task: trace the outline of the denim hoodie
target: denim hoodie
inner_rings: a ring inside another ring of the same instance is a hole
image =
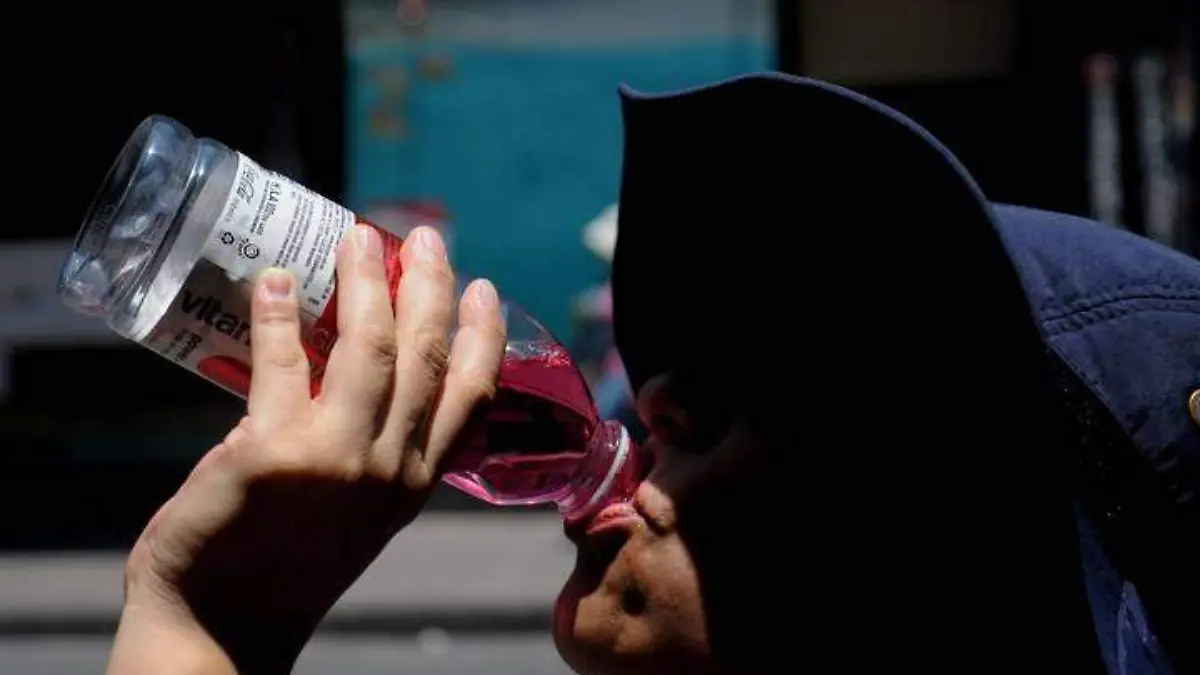
[[[783,301],[806,329],[779,329],[800,369],[845,364],[854,377],[872,380],[869,363],[895,363],[893,332],[910,331],[910,347],[912,324],[944,346],[918,357],[960,359],[964,370],[979,362],[1007,325],[1029,326],[1019,339],[1052,360],[1059,373],[1057,397],[1072,411],[1071,484],[1061,486],[1074,499],[1082,582],[1104,666],[1112,675],[1170,675],[1199,665],[1200,602],[1195,602],[1200,581],[1200,409],[1200,357],[1200,261],[1107,225],[1076,217],[991,203],[951,152],[910,119],[855,92],[820,81],[772,73],[745,76],[699,89],[649,97],[624,89],[625,159],[613,280],[616,341],[635,390],[651,375],[753,347]],[[880,474],[902,465],[878,447],[890,445],[886,432],[870,436],[871,451],[854,455],[862,430],[825,420],[823,430],[854,456],[817,455],[828,466]],[[810,384],[836,404],[855,400],[861,390],[823,373]],[[802,341],[805,330],[835,355],[814,359]],[[989,312],[996,317],[994,335],[971,333]],[[741,259],[733,280],[721,277],[722,261]],[[986,290],[987,285],[1004,286],[1017,303]],[[921,467],[954,471],[912,454]],[[973,470],[985,471],[987,459],[972,455]],[[920,379],[920,366],[903,372]],[[740,238],[721,237],[740,228]]]

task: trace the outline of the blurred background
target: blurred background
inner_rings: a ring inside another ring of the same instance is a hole
[[[63,308],[54,296],[57,269],[89,201],[127,135],[147,113],[166,113],[388,227],[433,222],[449,236],[454,264],[468,274],[488,276],[564,341],[580,361],[602,413],[634,424],[620,363],[612,352],[607,272],[616,226],[621,134],[616,86],[622,82],[645,91],[673,90],[749,71],[777,69],[846,84],[899,108],[926,126],[961,158],[991,198],[1092,216],[1191,253],[1200,254],[1200,212],[1196,208],[1196,12],[1190,0],[1066,3],[1002,0],[322,0],[290,5],[262,0],[219,0],[187,5],[130,0],[79,6],[31,5],[5,44],[10,157],[20,160],[0,238],[0,673],[46,675],[100,670],[120,603],[121,554],[195,461],[241,415],[240,401]],[[492,510],[443,489],[426,518],[402,535],[335,611],[297,672],[385,673],[414,668],[427,673],[562,673],[547,636],[548,607],[572,560],[553,512]]]

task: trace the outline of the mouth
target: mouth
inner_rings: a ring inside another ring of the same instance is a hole
[[[617,529],[630,530],[639,525],[644,525],[644,520],[632,502],[627,501],[611,504],[603,509],[588,523],[585,531],[588,538],[601,535],[610,530]]]
[[[646,527],[645,520],[631,502],[619,502],[607,506],[587,522],[575,524],[567,528],[567,535],[577,546],[581,562],[589,569],[599,571],[606,569],[617,557],[621,549],[638,529]]]

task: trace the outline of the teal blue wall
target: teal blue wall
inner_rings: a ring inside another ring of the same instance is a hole
[[[443,80],[425,80],[413,75],[403,110],[411,133],[401,139],[374,138],[369,120],[381,94],[371,75],[382,67],[415,72],[419,54],[411,45],[378,43],[358,46],[351,51],[350,207],[360,210],[373,202],[407,198],[441,199],[453,215],[455,264],[466,274],[492,277],[506,293],[562,337],[570,335],[570,301],[577,292],[605,278],[606,267],[582,246],[579,228],[617,198],[621,147],[621,128],[616,87],[621,82],[649,92],[686,87],[770,66],[770,46],[745,39],[645,46],[572,48],[440,45],[438,52],[448,54],[454,72]]]

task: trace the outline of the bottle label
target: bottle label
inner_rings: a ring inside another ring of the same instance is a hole
[[[270,267],[287,268],[294,276],[302,326],[302,341],[311,363],[315,395],[336,336],[335,258],[337,246],[356,222],[374,226],[356,218],[351,211],[278,173],[269,171],[239,153],[237,172],[219,216],[197,262],[161,320],[141,342],[163,356],[240,395],[247,396],[250,382],[250,299],[256,274]],[[393,296],[400,274],[398,253],[402,239],[377,227],[382,235],[389,281]]]

